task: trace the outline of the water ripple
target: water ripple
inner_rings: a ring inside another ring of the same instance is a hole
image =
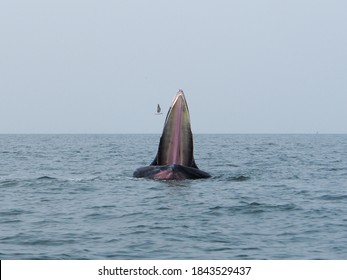
[[[0,225],[0,259],[221,259],[345,259],[347,255],[347,192],[346,168],[347,164],[347,135],[198,135],[194,137],[195,159],[200,168],[211,173],[212,178],[205,180],[193,180],[164,182],[132,178],[133,171],[144,163],[151,162],[157,151],[160,135],[0,135]]]

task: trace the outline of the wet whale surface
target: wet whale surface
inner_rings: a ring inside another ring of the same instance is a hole
[[[166,118],[156,157],[152,163],[148,166],[138,168],[134,173],[133,176],[139,178],[143,177],[151,179],[162,180],[173,180],[194,179],[209,178],[210,176],[207,172],[200,170],[195,163],[193,152],[193,135],[191,129],[190,119],[188,106],[183,91],[179,90],[176,95],[168,112]]]
[[[168,165],[159,165],[147,166],[139,168],[134,172],[134,177],[138,178],[143,177],[160,180],[172,180],[195,179],[208,178],[211,176],[207,173],[197,168],[191,167],[175,164],[170,164]]]

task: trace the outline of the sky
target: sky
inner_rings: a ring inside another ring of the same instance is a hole
[[[161,133],[167,111],[177,91],[183,89],[188,103],[193,133],[347,133],[347,0],[337,0],[229,0],[197,1],[175,0],[1,0],[0,5],[0,133]],[[163,115],[155,115],[158,102],[162,106]]]

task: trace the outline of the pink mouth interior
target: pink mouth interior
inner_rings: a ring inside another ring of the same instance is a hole
[[[178,106],[177,115],[176,113],[175,119],[176,117],[174,124],[175,122],[174,132],[173,147],[171,152],[172,158],[172,163],[176,164],[180,163],[180,144],[181,124],[182,118],[181,120],[182,114],[182,99],[180,98],[178,98],[176,106]]]

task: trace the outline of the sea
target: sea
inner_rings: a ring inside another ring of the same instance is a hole
[[[86,259],[165,259],[211,259],[264,260],[347,259],[347,135],[309,134],[298,135],[294,134],[267,135],[253,134],[194,134],[194,150],[195,160],[199,168],[212,174],[210,179],[171,181],[160,181],[132,177],[135,168],[150,164],[157,151],[160,134],[62,135],[9,135],[1,134],[0,141],[0,259],[53,259],[57,260]]]

